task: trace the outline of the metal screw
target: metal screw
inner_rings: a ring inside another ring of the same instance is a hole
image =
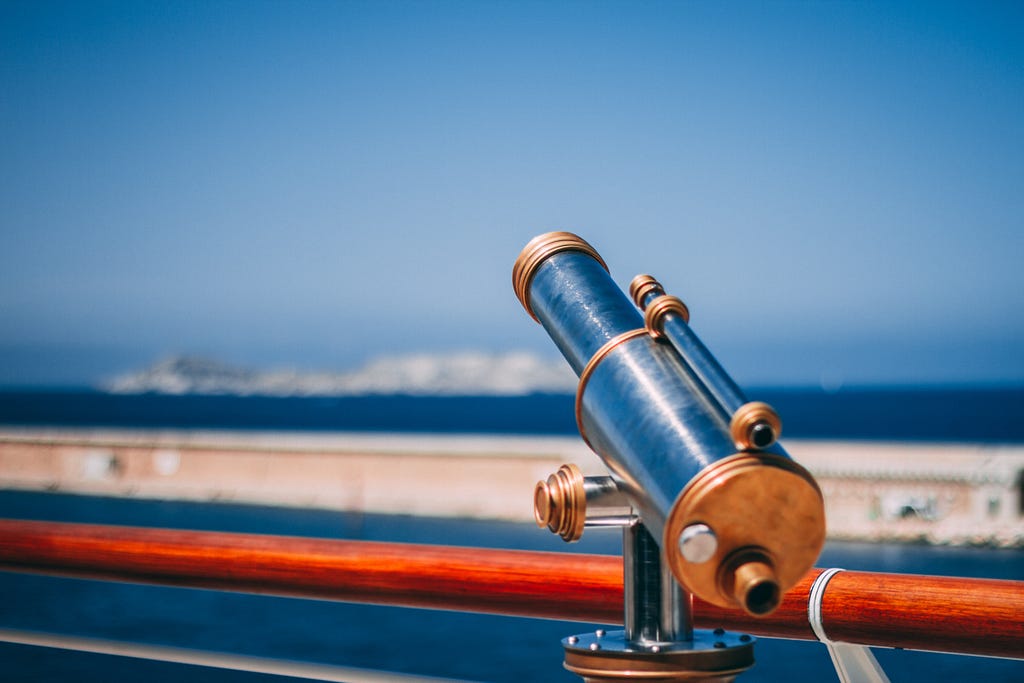
[[[726,643],[725,643],[721,641],[716,641],[714,644],[714,648],[719,649],[721,649],[726,647]]]
[[[739,637],[740,641],[745,642],[749,642],[753,639],[750,635],[744,634]]]
[[[592,651],[596,651],[601,649],[601,645],[600,644],[595,642],[590,645],[589,648]]]
[[[717,549],[717,538],[712,529],[703,523],[696,523],[688,526],[681,533],[678,544],[681,554],[687,561],[695,563],[704,563],[713,557]]]
[[[598,638],[605,636],[606,632],[604,629],[597,629],[595,633]]]
[[[574,645],[578,643],[580,639],[576,636],[571,636],[567,639],[569,643]]]
[[[719,627],[719,628],[714,629],[713,633],[717,636],[721,636],[725,634],[725,630]]]
[[[650,651],[655,654],[660,653],[661,649],[661,647],[657,645],[654,645],[650,647]]]

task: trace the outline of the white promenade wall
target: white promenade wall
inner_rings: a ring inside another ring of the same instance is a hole
[[[0,432],[0,488],[153,499],[233,502],[377,513],[531,521],[534,484],[568,461],[580,465],[585,474],[605,474],[603,466],[578,437],[549,437],[324,433],[7,429]],[[1021,492],[1024,481],[1024,447],[1012,446],[803,441],[786,440],[787,451],[815,475],[825,495],[829,534],[831,538],[1024,546],[1024,521]]]

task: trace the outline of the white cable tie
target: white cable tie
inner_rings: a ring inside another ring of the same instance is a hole
[[[808,619],[811,627],[818,640],[824,643],[832,642],[828,637],[824,629],[822,618],[822,603],[826,587],[831,578],[845,569],[839,568],[830,568],[821,572],[813,583],[809,592],[808,609]]]
[[[823,571],[815,580],[809,592],[808,605],[808,621],[815,635],[827,648],[839,679],[843,683],[891,683],[868,646],[832,641],[825,632],[822,616],[822,602],[827,585],[834,576],[844,570],[840,568],[832,568]]]

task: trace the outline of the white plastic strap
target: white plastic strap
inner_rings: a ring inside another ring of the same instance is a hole
[[[822,572],[813,583],[809,593],[808,606],[808,621],[815,635],[827,648],[840,681],[844,683],[890,683],[888,678],[867,646],[835,642],[829,639],[825,631],[822,618],[822,603],[826,587],[832,577],[844,569],[832,568]]]

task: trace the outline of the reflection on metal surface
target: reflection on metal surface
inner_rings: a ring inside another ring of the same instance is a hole
[[[667,296],[660,284],[649,275],[634,277],[635,290],[634,297],[638,306],[645,311],[645,324],[653,336],[668,339],[705,388],[715,399],[728,416],[747,401],[742,392],[689,326],[689,310],[677,297]]]
[[[631,643],[644,646],[669,644],[693,639],[693,622],[690,596],[684,592],[673,576],[656,541],[641,522],[624,530],[623,540],[624,586],[625,610],[624,614],[625,638]]]
[[[623,333],[613,338],[603,345],[590,359],[580,376],[576,394],[575,407],[575,414],[577,426],[581,436],[586,443],[593,448],[587,436],[582,417],[583,396],[589,379],[601,361],[605,358],[620,345],[635,339],[646,337],[646,329],[634,329]]]
[[[718,542],[713,530],[704,523],[695,523],[685,528],[680,536],[679,543],[680,552],[686,561],[697,563],[705,562],[711,559],[717,549]]]

